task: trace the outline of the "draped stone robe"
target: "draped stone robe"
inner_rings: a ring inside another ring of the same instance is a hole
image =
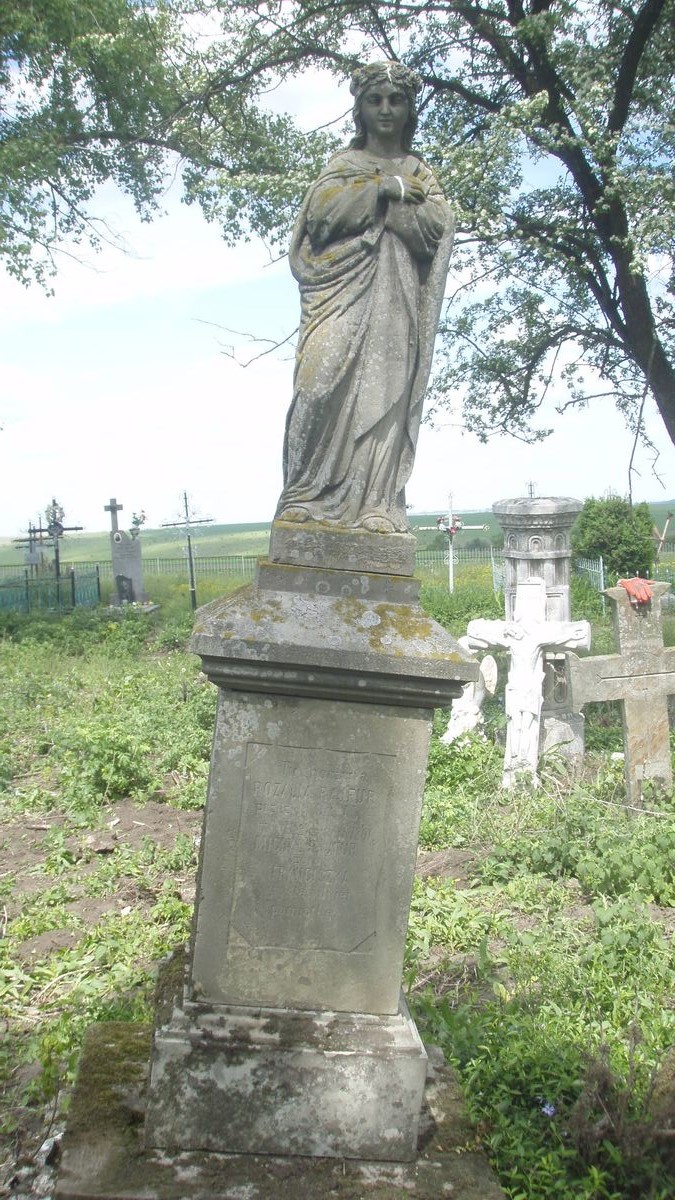
[[[396,166],[363,150],[346,150],[334,157],[307,193],[295,227],[290,254],[291,268],[300,286],[302,312],[292,402],[287,419],[284,449],[284,487],[276,515],[282,519],[286,508],[299,506],[313,519],[355,527],[371,516],[388,519],[396,530],[407,530],[404,488],[412,470],[425,390],[428,380],[454,231],[452,214],[431,171],[413,154]],[[415,177],[427,194],[420,205],[380,199],[378,189],[385,173]]]

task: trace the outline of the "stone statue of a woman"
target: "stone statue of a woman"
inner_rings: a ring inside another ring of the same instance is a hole
[[[417,118],[415,100],[420,84],[414,73],[399,63],[375,63],[355,71],[352,81],[356,134],[349,147],[334,156],[307,193],[294,230],[290,255],[291,267],[300,287],[302,312],[292,401],[287,420],[284,448],[284,486],[275,519],[292,522],[315,521],[385,533],[407,531],[404,485],[410,477],[453,239],[453,216],[431,171],[410,148]]]

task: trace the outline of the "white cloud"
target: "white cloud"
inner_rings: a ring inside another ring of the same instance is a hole
[[[95,213],[104,214],[117,240],[116,244],[105,243],[99,253],[86,247],[68,249],[73,256],[59,256],[59,273],[53,282],[54,296],[47,296],[36,285],[27,289],[5,274],[0,272],[0,304],[3,309],[5,327],[28,321],[57,323],[78,313],[153,297],[202,291],[267,277],[285,268],[283,263],[271,264],[268,252],[259,240],[231,247],[226,246],[217,227],[207,223],[198,208],[181,204],[177,184],[167,196],[166,211],[150,224],[139,222],[130,201],[110,186],[101,190],[96,199]]]

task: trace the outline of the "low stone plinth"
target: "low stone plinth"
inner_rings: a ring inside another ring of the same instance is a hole
[[[144,1121],[151,1026],[104,1022],[88,1030],[63,1142],[62,1160],[54,1193],[55,1200],[239,1200],[396,1200],[403,1195],[411,1200],[438,1200],[446,1195],[461,1200],[506,1200],[466,1116],[458,1085],[438,1050],[431,1049],[416,1161],[400,1163],[331,1158],[226,1154],[189,1150],[172,1155],[143,1147]]]
[[[416,539],[411,533],[391,533],[383,535],[360,529],[310,521],[300,524],[275,520],[271,532],[269,556],[271,562],[288,563],[318,568],[328,567],[340,570],[353,571],[380,572],[395,576],[412,576],[415,567]]]
[[[172,1152],[194,1149],[236,1153],[330,1157],[406,1161],[415,1157],[428,1058],[402,996],[399,1013],[388,1017],[365,1014],[198,1006],[177,996],[169,1022],[155,1029],[151,1088],[146,1118],[145,1143]]]

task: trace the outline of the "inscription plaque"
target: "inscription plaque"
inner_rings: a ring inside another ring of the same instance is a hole
[[[397,1013],[430,725],[426,712],[326,700],[227,693],[221,689],[197,886],[195,925],[188,985],[191,1002],[385,1014]]]
[[[250,742],[247,747],[242,814],[237,845],[232,929],[252,946],[371,953],[376,939],[376,904],[387,806],[395,760],[393,755],[274,745]]]

